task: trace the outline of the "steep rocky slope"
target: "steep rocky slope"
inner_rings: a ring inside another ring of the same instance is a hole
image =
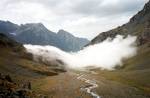
[[[131,18],[129,22],[121,26],[109,31],[100,33],[99,35],[92,40],[89,44],[89,45],[91,44],[95,44],[103,41],[108,38],[108,37],[113,38],[117,35],[119,34],[122,35],[127,36],[128,34],[132,35],[136,35],[138,37],[138,41],[137,39],[139,45],[143,44],[147,42],[150,42],[150,1],[144,6],[143,10],[139,11],[136,15]]]

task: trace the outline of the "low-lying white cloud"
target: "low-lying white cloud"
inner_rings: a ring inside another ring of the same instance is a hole
[[[52,64],[54,63],[52,62],[58,63],[57,60],[61,61],[65,64],[63,65],[60,64],[60,65],[71,69],[83,69],[91,67],[105,69],[112,70],[115,66],[122,65],[122,60],[134,56],[136,53],[136,44],[135,46],[136,37],[132,36],[128,36],[125,38],[122,36],[119,35],[114,39],[113,40],[109,38],[101,43],[100,43],[86,47],[84,49],[77,52],[72,53],[68,53],[61,50],[55,47],[51,46],[47,46],[31,45],[24,45],[28,52],[33,54],[35,59],[35,60],[40,57],[43,62],[48,62]]]

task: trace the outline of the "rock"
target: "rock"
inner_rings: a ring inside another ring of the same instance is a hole
[[[149,29],[144,32],[139,36],[138,37],[138,45],[142,45],[146,43],[150,43],[150,29]]]
[[[35,93],[37,92],[33,92],[31,89],[31,82],[25,82],[22,87],[18,85],[21,85],[19,84],[18,84],[12,81],[12,77],[11,79],[10,75],[4,75],[0,74],[0,98],[42,98],[48,98],[48,97],[44,95],[40,95],[40,97],[38,96],[39,95]]]
[[[85,46],[96,44],[101,42],[107,39],[107,38],[111,38],[112,39],[116,37],[116,35],[122,35],[126,37],[128,35],[132,35],[137,36],[137,44],[140,45],[146,44],[150,42],[149,37],[150,39],[150,1],[144,6],[143,10],[140,11],[135,15],[131,18],[129,22],[123,25],[109,31],[100,33],[97,37],[96,37],[87,45]]]
[[[6,75],[5,78],[8,82],[13,82],[10,76],[8,75]]]
[[[31,82],[26,82],[23,84],[23,88],[26,89],[30,89],[31,91]]]

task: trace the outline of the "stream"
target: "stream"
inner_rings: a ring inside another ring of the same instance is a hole
[[[81,90],[84,91],[85,91],[92,96],[94,97],[92,98],[102,98],[100,96],[93,91],[92,90],[98,87],[98,84],[93,80],[92,80],[85,78],[85,75],[83,74],[79,75],[81,74],[77,74],[78,77],[76,78],[79,80],[84,81],[84,82],[89,84],[90,85],[86,87],[82,87]]]

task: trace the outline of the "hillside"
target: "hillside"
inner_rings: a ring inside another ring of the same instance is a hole
[[[34,83],[40,79],[42,79],[49,76],[53,76],[58,75],[61,73],[67,72],[66,71],[66,70],[55,65],[47,65],[43,63],[36,62],[33,60],[33,56],[31,54],[27,53],[26,52],[25,48],[19,43],[11,39],[5,35],[4,34],[0,34],[0,74],[0,97],[5,98],[11,96],[11,97],[12,98],[12,96],[16,96],[15,98],[18,96],[20,96],[19,98],[29,97],[30,95],[30,98],[45,98],[41,93],[41,95],[31,91],[31,88],[26,88],[27,85],[30,81],[30,86],[32,86],[31,84],[33,84],[33,88],[35,84]],[[25,85],[25,88],[21,86],[21,85]],[[22,95],[23,92],[26,95]],[[6,93],[10,95],[5,95]],[[21,95],[19,94],[20,92],[21,94]],[[34,92],[34,89],[32,89],[33,90]],[[9,76],[9,80],[8,78]]]
[[[65,70],[60,68],[56,66],[50,65],[46,65],[42,63],[34,62],[31,54],[27,53],[26,52],[25,48],[20,44],[17,42],[9,38],[3,34],[0,34],[0,45],[1,49],[0,54],[0,72],[4,74],[11,74],[13,76],[25,78],[25,77],[30,78],[42,76],[50,76],[57,75],[62,72],[65,72]]]
[[[150,39],[150,1],[144,6],[143,10],[139,11],[136,15],[131,18],[129,22],[112,30],[105,32],[103,32],[101,33],[90,42],[89,45],[91,44],[95,44],[103,41],[108,38],[108,37],[113,38],[117,35],[119,34],[122,35],[127,36],[128,34],[137,36],[138,38],[138,44],[140,45],[146,43],[144,42],[148,42],[150,41],[149,37]]]
[[[59,30],[57,34],[58,38],[61,42],[59,42],[59,46],[57,47],[61,47],[62,50],[71,51],[69,50],[73,51],[77,51],[81,50],[84,46],[85,45],[89,42],[87,39],[83,38],[75,37],[71,34],[68,32],[63,30]],[[67,46],[67,50],[66,48]]]
[[[107,32],[103,32],[101,33],[91,41],[89,45],[99,43],[103,41],[109,37],[111,38],[115,38],[115,36],[119,34],[122,35],[127,36],[128,34],[137,36],[137,44],[138,48],[137,55],[127,60],[125,60],[122,67],[116,67],[117,70],[113,71],[103,71],[97,70],[98,74],[110,80],[116,81],[125,84],[130,85],[137,88],[142,90],[148,93],[150,92],[150,84],[149,86],[150,80],[150,41],[150,1],[149,1],[140,12],[139,12],[134,16],[131,18],[129,22],[119,27],[114,29]]]
[[[88,45],[96,44],[101,42],[110,37],[113,39],[117,34],[123,35],[126,37],[128,34],[137,36],[137,48],[138,46],[137,54],[133,57],[123,61],[123,66],[117,66],[115,70],[102,70],[98,68],[94,69],[84,70],[67,70],[62,67],[57,65],[62,64],[66,64],[61,61],[57,58],[56,60],[59,64],[52,62],[53,63],[41,61],[42,57],[40,57],[38,62],[34,61],[32,54],[26,52],[26,50],[21,43],[47,45],[53,45],[58,47],[66,51],[75,51],[79,49],[83,45],[87,44],[87,40],[85,39],[75,37],[67,31],[60,30],[56,33],[49,30],[41,23],[34,23],[19,25],[12,23],[8,21],[0,21],[0,34],[0,98],[96,98],[93,96],[97,95],[97,98],[150,98],[150,0],[141,11],[131,18],[129,22],[119,27],[109,31],[100,33],[97,37],[92,40]]]
[[[5,32],[5,34],[9,35],[9,33],[12,33],[18,29],[20,27],[16,24],[12,23],[8,21],[0,21],[0,32],[3,33]]]
[[[138,48],[139,48],[137,53],[138,53],[133,59],[135,58],[138,57],[138,58],[141,57],[141,60],[145,61],[145,65],[146,63],[148,67],[150,63],[150,62],[147,61],[150,61],[149,57],[150,47],[149,48],[150,44],[150,1],[144,6],[143,10],[139,11],[136,15],[132,17],[128,23],[123,25],[119,27],[114,29],[107,32],[103,32],[101,33],[90,42],[89,45],[92,44],[94,44],[99,43],[103,41],[109,37],[113,39],[114,37],[115,39],[115,36],[119,34],[120,35],[126,36],[128,35],[132,35],[137,36],[137,42]],[[136,61],[136,58],[135,60],[135,62],[139,62],[139,60]]]
[[[83,95],[79,90],[80,88],[81,82],[75,79],[75,77],[67,73],[65,69],[59,67],[59,66],[47,64],[36,62],[34,62],[31,54],[26,53],[26,51],[23,46],[19,43],[11,39],[5,35],[4,34],[0,34],[0,98],[53,98],[61,98],[62,96],[65,98],[70,98],[70,95],[72,98],[76,98]],[[85,97],[90,95],[88,95],[84,94]]]
[[[8,21],[0,21],[0,32],[4,33],[5,31],[5,35],[6,35],[12,38],[21,43],[25,44],[42,45],[50,45],[55,46],[65,51],[77,51],[81,49],[84,45],[88,44],[89,41],[87,39],[83,38],[76,37],[74,36],[70,33],[66,31],[62,30],[60,30],[56,33],[49,30],[41,23],[31,23],[19,25],[13,23]]]

